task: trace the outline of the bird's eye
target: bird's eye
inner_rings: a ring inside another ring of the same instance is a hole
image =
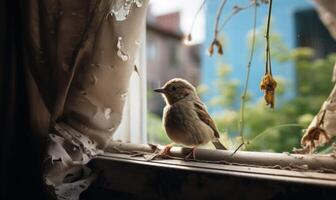
[[[176,87],[174,85],[171,89],[173,90],[171,91],[175,91],[176,89]]]

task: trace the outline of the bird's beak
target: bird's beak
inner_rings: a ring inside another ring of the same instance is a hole
[[[166,91],[166,90],[162,88],[160,88],[152,90],[158,93],[165,93]]]

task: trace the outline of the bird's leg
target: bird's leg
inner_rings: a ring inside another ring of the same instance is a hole
[[[193,146],[195,147],[192,147],[191,151],[185,156],[185,159],[195,159],[196,157],[196,150],[197,146]]]
[[[161,151],[157,152],[157,151],[150,155],[151,156],[146,157],[146,160],[152,160],[156,158],[161,158],[168,157],[170,153],[170,149],[173,147],[174,143],[170,143],[172,144],[165,145],[165,146]]]
[[[173,147],[174,143],[171,143],[167,145],[166,144],[163,150],[161,151],[160,156],[169,156],[170,153],[170,149]]]

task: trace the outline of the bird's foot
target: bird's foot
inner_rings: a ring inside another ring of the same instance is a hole
[[[161,151],[159,155],[163,157],[165,157],[169,156],[171,148],[173,147],[173,143],[166,145],[162,151]]]
[[[191,151],[185,156],[185,159],[190,160],[188,159],[194,160],[196,157],[196,147],[192,147]]]
[[[170,156],[169,153],[170,155],[170,149],[173,147],[174,143],[173,143],[166,145],[163,149],[158,152],[159,151],[156,151],[150,155],[145,157],[147,161],[153,160],[157,158],[166,158]]]

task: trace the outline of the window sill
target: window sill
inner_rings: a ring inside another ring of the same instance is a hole
[[[336,179],[336,159],[330,155],[322,154],[311,154],[305,155],[301,154],[279,153],[261,152],[239,151],[232,155],[233,151],[231,150],[215,150],[198,148],[195,153],[196,159],[192,161],[198,161],[196,162],[185,162],[189,163],[219,164],[218,166],[226,165],[251,167],[267,169],[278,169],[290,171],[311,172],[318,172],[334,174]],[[164,147],[160,145],[137,144],[118,142],[111,142],[104,152],[124,154],[138,154],[142,155],[146,154],[148,155],[153,153],[156,148],[161,151]],[[190,148],[174,147],[170,151],[170,155],[172,159],[177,159],[187,161],[183,158],[192,150]],[[164,162],[169,161],[169,159],[165,159]],[[155,160],[151,160],[151,162],[156,162]]]
[[[165,159],[148,161],[141,156],[130,155],[128,152],[151,152],[152,148],[148,145],[117,143],[113,143],[108,149],[111,153],[106,153],[93,160],[90,164],[95,168],[102,170],[102,178],[98,182],[94,188],[89,190],[88,194],[92,193],[92,195],[99,193],[105,197],[109,198],[117,193],[122,194],[121,197],[140,199],[174,198],[181,199],[190,199],[189,195],[193,196],[197,199],[203,199],[224,197],[228,194],[233,195],[231,199],[245,199],[253,197],[260,199],[269,199],[269,197],[289,198],[299,195],[303,195],[328,197],[336,194],[336,173],[331,173],[332,169],[328,168],[329,172],[322,173],[317,171],[332,164],[335,169],[336,160],[328,156],[295,155],[253,152],[239,152],[229,159],[224,162],[218,162],[231,155],[231,151],[225,151],[198,149],[195,156],[202,162],[187,161],[179,159],[185,153],[185,149],[177,147],[172,148],[172,155],[178,159]],[[308,169],[302,168],[286,168],[282,165],[291,161],[291,165],[308,165]],[[271,168],[269,164],[274,164],[273,161],[278,163]],[[247,165],[246,163],[248,156],[251,161]],[[274,169],[274,166],[278,166],[283,169]],[[266,165],[256,166],[261,163]],[[316,169],[318,164],[321,169]],[[315,168],[310,170],[309,167]]]
[[[212,174],[225,175],[236,176],[245,178],[262,179],[290,182],[314,185],[318,185],[332,187],[336,187],[336,174],[328,173],[324,173],[305,171],[297,171],[280,169],[262,168],[258,167],[242,166],[222,164],[209,163],[171,159],[158,160],[148,161],[143,158],[135,157],[129,156],[131,155],[112,153],[106,153],[103,155],[98,157],[94,162],[114,162],[123,163],[153,167],[165,168],[170,169]]]

